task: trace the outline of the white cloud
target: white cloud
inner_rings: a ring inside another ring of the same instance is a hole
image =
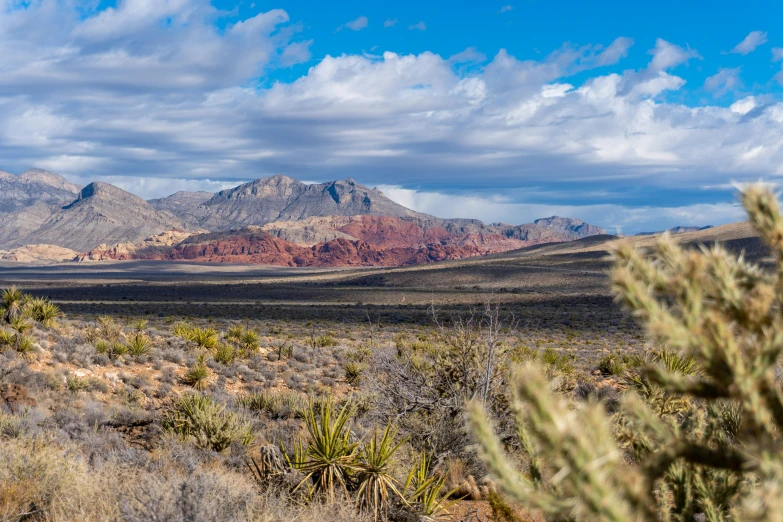
[[[513,6],[511,5],[505,5],[498,10],[498,13],[504,13],[509,12],[513,10]]]
[[[345,28],[349,29],[353,31],[359,31],[367,27],[369,22],[367,16],[361,16],[353,20],[345,23],[338,27],[336,31],[340,31]]]
[[[700,58],[698,52],[688,47],[684,48],[666,41],[658,37],[654,48],[648,53],[654,56],[647,69],[653,71],[662,71],[667,70],[688,62],[691,58]]]
[[[766,32],[758,31],[752,31],[738,44],[729,52],[736,54],[746,55],[752,52],[761,45],[765,44],[768,40]]]
[[[720,97],[729,92],[733,92],[742,87],[742,82],[739,76],[741,67],[735,68],[720,68],[716,74],[707,78],[704,83],[705,90],[713,93],[716,97]]]
[[[656,207],[646,206],[630,207],[614,204],[563,205],[555,204],[515,203],[500,195],[476,196],[455,195],[406,189],[398,186],[380,185],[379,189],[393,201],[418,211],[442,217],[455,218],[473,218],[480,219],[487,223],[500,222],[515,224],[529,223],[537,219],[554,215],[578,218],[592,224],[604,227],[610,233],[623,232],[633,234],[641,232],[653,232],[677,226],[694,226],[719,225],[744,220],[745,213],[737,202]]]
[[[393,26],[397,24],[400,21],[397,19],[388,19],[384,21],[384,28],[388,28]]]
[[[456,64],[461,64],[480,63],[486,61],[486,55],[478,50],[474,47],[469,47],[464,50],[449,57],[449,62]]]
[[[292,43],[284,48],[281,54],[280,59],[281,65],[288,66],[308,61],[311,57],[310,47],[313,43],[313,39],[304,41]]]
[[[426,26],[425,22],[421,21],[417,23],[409,26],[408,30],[417,30],[424,31],[426,30]]]
[[[0,169],[15,172],[37,165],[87,180],[112,176],[128,184],[135,178],[163,180],[137,189],[158,197],[186,182],[197,188],[205,183],[252,179],[280,173],[320,181],[351,176],[364,183],[427,187],[431,191],[470,193],[488,186],[508,197],[507,205],[521,205],[530,187],[540,187],[537,203],[558,198],[573,207],[594,193],[593,214],[573,215],[611,226],[640,218],[632,210],[622,213],[614,207],[664,204],[668,208],[688,207],[688,195],[704,186],[783,175],[783,104],[760,93],[728,107],[706,104],[691,106],[677,101],[685,82],[674,69],[699,55],[689,47],[658,40],[646,66],[618,74],[601,68],[621,61],[634,41],[623,37],[605,45],[565,45],[538,60],[519,60],[503,49],[481,67],[465,67],[435,53],[325,56],[296,81],[271,83],[262,74],[269,68],[307,59],[309,40],[297,38],[297,28],[283,11],[269,11],[217,30],[214,23],[220,15],[207,0],[146,4],[141,0],[120,2],[105,19],[116,25],[118,16],[134,27],[134,32],[102,33],[94,21],[107,10],[78,12],[67,2],[41,0],[0,11]],[[481,59],[474,49],[456,60]],[[602,194],[609,186],[617,193],[611,197]]]

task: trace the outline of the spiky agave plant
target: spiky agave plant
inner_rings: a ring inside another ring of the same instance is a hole
[[[152,352],[153,346],[151,339],[146,335],[142,333],[136,333],[126,342],[127,352],[132,356],[137,357],[149,355]]]
[[[451,518],[449,510],[459,500],[449,500],[455,491],[443,492],[447,477],[434,475],[431,470],[432,456],[423,451],[417,459],[408,474],[403,491],[403,497],[410,508],[425,521],[434,521]]]
[[[218,341],[218,334],[216,330],[210,327],[204,328],[198,327],[194,327],[187,333],[187,339],[195,344],[197,347],[210,350],[216,348]]]
[[[484,459],[507,496],[529,507],[537,508],[553,519],[630,522],[670,520],[753,521],[781,520],[783,507],[783,395],[777,375],[778,361],[783,345],[783,217],[774,195],[762,186],[751,186],[741,195],[751,223],[775,259],[774,270],[765,270],[719,247],[685,250],[664,234],[649,257],[624,242],[614,251],[615,265],[612,277],[617,295],[639,317],[654,342],[695,363],[663,356],[645,369],[644,378],[667,393],[688,399],[679,411],[663,411],[632,390],[624,395],[618,416],[611,420],[600,403],[578,404],[550,392],[541,368],[528,364],[511,381],[518,432],[533,441],[543,478],[537,484],[524,469],[517,469],[494,434],[482,404],[471,404],[471,423]]]
[[[33,325],[24,317],[20,315],[16,315],[11,317],[7,325],[18,334],[23,334],[32,328]]]
[[[0,293],[0,300],[2,303],[2,307],[6,321],[21,313],[21,308],[24,296],[23,292],[17,286],[12,286],[5,289]]]
[[[235,413],[227,410],[225,406],[206,395],[199,393],[193,393],[178,398],[164,414],[161,422],[164,429],[173,433],[183,440],[192,440],[196,446],[220,452],[226,449],[234,442],[238,442],[246,446],[252,444],[254,437],[251,424]]]
[[[350,409],[348,403],[336,414],[331,399],[322,402],[317,414],[315,404],[311,401],[303,413],[308,434],[307,459],[300,469],[306,475],[298,487],[312,480],[312,493],[324,495],[331,500],[335,499],[337,491],[342,491],[347,498],[349,496],[348,485],[350,478],[358,469],[357,456],[358,442],[352,442],[348,423],[350,419]]]
[[[190,367],[184,376],[183,381],[186,384],[191,386],[195,389],[201,391],[206,390],[211,372],[206,364],[205,355],[201,354],[194,365]]]
[[[48,328],[54,325],[55,321],[63,315],[58,306],[43,298],[31,298],[23,307],[24,315]]]
[[[372,514],[374,520],[387,519],[391,493],[402,499],[404,497],[397,487],[398,483],[392,475],[392,460],[395,454],[407,439],[402,439],[395,443],[397,430],[388,425],[380,436],[377,429],[361,450],[359,454],[359,464],[357,476],[358,486],[356,493],[359,508]]]

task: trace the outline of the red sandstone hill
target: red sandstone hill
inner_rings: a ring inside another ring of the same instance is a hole
[[[142,247],[137,249],[110,247],[99,248],[79,256],[78,260],[129,260],[136,259],[181,260],[203,262],[265,264],[296,267],[378,266],[399,266],[462,258],[486,253],[473,245],[464,247],[436,244],[385,248],[376,246],[364,241],[339,238],[308,247],[303,247],[261,231],[257,228],[235,231],[195,235],[178,244],[168,247]]]
[[[528,234],[529,240],[522,240],[512,234],[496,233],[487,230],[506,231],[501,226],[485,227],[477,231],[467,225],[448,230],[438,222],[429,222],[406,217],[374,216],[326,216],[291,222],[275,222],[262,227],[252,226],[243,229],[178,236],[169,233],[149,238],[140,244],[103,245],[79,256],[78,260],[124,260],[137,259],[182,260],[202,262],[266,264],[297,267],[376,266],[399,266],[463,258],[506,251],[543,243],[564,241],[570,238],[545,229],[535,230],[537,234]]]

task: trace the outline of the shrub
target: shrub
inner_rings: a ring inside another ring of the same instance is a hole
[[[182,381],[187,385],[191,386],[197,390],[202,390],[206,389],[211,372],[209,368],[206,365],[204,356],[203,355],[198,358],[196,363],[188,369]]]
[[[479,402],[471,404],[471,423],[485,461],[507,496],[528,506],[540,509],[552,519],[635,521],[672,520],[778,520],[783,504],[783,394],[775,374],[783,337],[783,219],[778,203],[769,191],[756,185],[743,192],[742,200],[751,222],[777,262],[773,270],[766,271],[716,246],[700,251],[683,249],[666,234],[659,240],[649,259],[624,242],[614,252],[615,266],[612,277],[617,294],[642,321],[652,340],[665,348],[641,373],[640,381],[656,392],[648,396],[630,391],[623,397],[617,417],[610,420],[601,404],[591,402],[581,408],[550,392],[541,368],[529,363],[514,376],[512,391],[523,471],[513,467]],[[680,396],[683,402],[675,409],[660,409],[659,397]]]
[[[205,349],[214,349],[218,343],[218,336],[217,331],[212,328],[205,328],[195,327],[190,329],[187,335],[187,340],[193,342],[197,347]]]
[[[228,448],[232,443],[237,442],[247,446],[252,442],[254,438],[251,425],[234,412],[227,411],[224,405],[205,395],[198,393],[193,393],[179,398],[164,415],[162,421],[163,428],[177,435],[180,439],[191,441],[198,447],[220,452]]]
[[[127,346],[127,353],[132,356],[136,357],[149,355],[152,351],[152,342],[149,337],[142,333],[135,333],[126,344]]]
[[[231,345],[225,344],[220,344],[216,349],[214,355],[214,360],[222,364],[227,365],[232,363],[236,357],[236,351]]]

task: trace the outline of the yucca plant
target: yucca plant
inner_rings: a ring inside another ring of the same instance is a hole
[[[220,452],[226,449],[234,442],[238,442],[246,446],[252,444],[254,437],[251,424],[235,413],[226,410],[225,406],[206,395],[199,393],[193,393],[179,398],[174,403],[164,414],[161,423],[164,429],[177,435],[180,439],[192,441],[196,446]]]
[[[374,520],[387,519],[391,493],[398,498],[405,498],[397,487],[398,483],[392,475],[392,459],[406,439],[394,443],[398,431],[387,425],[380,437],[377,430],[360,451],[358,471],[356,478],[358,485],[356,496],[360,509],[372,514]]]
[[[218,332],[212,328],[207,327],[207,328],[194,327],[187,333],[187,339],[195,344],[197,347],[210,350],[215,348],[218,343]]]
[[[13,333],[6,330],[0,329],[0,351],[4,350],[2,349],[15,345],[16,337]]]
[[[432,456],[422,452],[410,470],[403,491],[403,497],[410,508],[425,521],[434,521],[451,518],[449,510],[459,500],[448,500],[454,492],[444,492],[446,477],[433,475],[431,468]]]
[[[94,344],[97,353],[102,354],[109,354],[111,350],[111,346],[108,342],[101,340],[97,340]]]
[[[19,334],[23,334],[32,328],[33,326],[27,319],[21,316],[14,316],[10,318],[8,324],[9,328],[10,328]]]
[[[342,491],[347,498],[349,496],[348,485],[351,475],[358,470],[356,458],[358,449],[358,442],[352,442],[348,423],[350,419],[349,406],[345,405],[339,412],[335,413],[333,402],[329,400],[322,402],[317,415],[315,405],[311,402],[305,410],[305,422],[308,434],[307,460],[301,468],[306,475],[300,486],[311,480],[313,494],[322,494],[334,501],[337,491]]]
[[[33,347],[33,343],[31,339],[20,334],[16,334],[14,337],[14,349],[20,354],[28,356],[32,355]]]
[[[244,331],[242,327],[238,325],[234,325],[229,327],[226,334],[226,339],[234,341],[238,341],[242,336]]]
[[[58,306],[42,298],[31,298],[23,307],[24,315],[48,328],[54,325],[55,321],[63,315]]]
[[[239,341],[240,347],[245,351],[254,351],[259,349],[260,343],[260,339],[257,333],[251,330],[247,330],[240,336]]]
[[[132,326],[133,330],[137,333],[142,333],[147,327],[149,323],[149,321],[145,319],[141,318],[133,322]]]
[[[112,358],[115,358],[123,356],[127,354],[129,350],[129,346],[127,344],[120,342],[113,342],[110,346],[109,356]]]
[[[115,341],[119,336],[120,332],[120,328],[111,316],[101,316],[96,319],[98,324],[97,331],[98,337],[111,341]]]
[[[523,450],[520,455],[526,465],[534,457],[539,464],[540,480],[533,480],[528,467],[516,468],[496,436],[481,403],[470,405],[471,423],[483,457],[506,496],[530,508],[536,508],[553,520],[638,522],[703,520],[714,521],[778,521],[783,517],[783,395],[777,373],[779,356],[783,346],[783,217],[774,195],[762,186],[749,187],[741,196],[750,221],[775,261],[773,269],[758,267],[718,246],[696,249],[680,247],[669,235],[663,235],[649,256],[633,248],[630,243],[619,243],[613,254],[615,262],[612,278],[617,295],[643,323],[651,341],[667,350],[643,370],[641,379],[668,396],[678,396],[684,401],[677,410],[663,409],[633,388],[623,396],[619,412],[611,419],[602,403],[578,403],[552,393],[540,367],[530,364],[518,370],[512,381],[512,403],[516,413],[516,431],[534,453]]]
[[[5,319],[8,320],[20,314],[24,295],[22,291],[14,285],[5,289],[0,294],[0,299],[2,303],[2,307],[4,311]]]
[[[173,325],[172,330],[173,335],[181,338],[187,340],[193,327],[185,323],[181,322],[178,322]]]
[[[225,344],[219,344],[215,350],[214,355],[214,359],[218,362],[225,365],[230,365],[235,359],[237,354],[235,349],[231,345]]]
[[[205,390],[208,384],[209,378],[211,374],[211,370],[207,366],[205,360],[205,355],[201,354],[197,359],[196,363],[188,369],[182,381],[187,385],[191,386],[195,389],[201,391]]]
[[[143,333],[135,333],[126,343],[128,355],[136,357],[149,355],[152,351],[153,345],[151,339]]]

